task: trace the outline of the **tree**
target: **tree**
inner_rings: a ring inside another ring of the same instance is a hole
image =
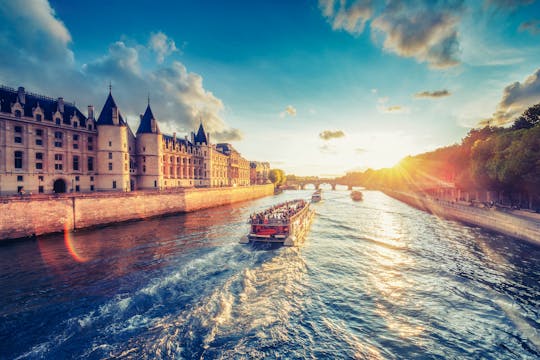
[[[513,130],[525,129],[529,129],[535,126],[540,123],[540,103],[527,109],[521,116],[517,118],[512,126]]]
[[[271,182],[275,184],[276,188],[282,185],[286,182],[287,177],[286,177],[284,172],[280,169],[271,169],[269,174],[269,178]]]

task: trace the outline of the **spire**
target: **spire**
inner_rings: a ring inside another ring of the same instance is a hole
[[[123,118],[115,102],[111,92],[109,92],[108,96],[98,119],[97,125],[127,125]]]
[[[208,144],[208,141],[204,129],[203,124],[201,119],[200,124],[200,125],[196,135],[195,136],[195,140],[194,138],[195,143],[203,143]]]
[[[111,95],[112,91],[112,84],[110,80],[109,82],[109,95]]]
[[[159,134],[160,132],[157,122],[153,114],[151,109],[150,104],[148,104],[145,113],[141,117],[141,121],[137,131],[136,134],[147,133],[152,133]]]

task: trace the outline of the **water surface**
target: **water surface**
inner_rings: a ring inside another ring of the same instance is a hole
[[[540,358],[540,247],[455,222],[443,220],[417,210],[377,192],[364,192],[364,202],[351,202],[348,191],[323,191],[323,201],[313,206],[317,213],[310,232],[303,245],[293,248],[241,245],[237,241],[248,232],[247,219],[250,213],[288,199],[310,197],[310,191],[286,192],[278,196],[182,215],[125,224],[71,234],[42,237],[28,241],[6,242],[0,245],[0,357],[28,359],[179,358],[273,358],[440,359],[444,358],[535,359]]]

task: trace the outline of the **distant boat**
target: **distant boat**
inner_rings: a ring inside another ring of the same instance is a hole
[[[280,204],[261,212],[251,215],[250,220],[250,233],[241,239],[240,243],[258,242],[275,243],[280,243],[286,246],[295,246],[299,241],[303,239],[307,232],[314,216],[314,212],[309,207],[309,203],[304,200],[299,199]]]
[[[322,190],[318,189],[313,193],[311,198],[311,202],[315,203],[321,201],[322,199]]]
[[[351,193],[350,195],[352,200],[355,201],[361,201],[363,200],[363,196],[362,192],[358,191],[351,191]]]

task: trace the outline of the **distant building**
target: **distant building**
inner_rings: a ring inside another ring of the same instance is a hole
[[[99,115],[96,120],[93,106],[89,106],[86,117],[74,104],[66,102],[61,98],[55,99],[40,95],[26,92],[22,86],[16,89],[0,86],[0,194],[85,192],[100,191],[133,191],[139,189],[167,189],[183,187],[242,186],[250,184],[250,162],[245,159],[229,144],[212,144],[201,122],[197,133],[192,132],[190,138],[162,134],[149,103],[141,119],[136,135],[132,132],[110,92]]]
[[[252,161],[250,164],[250,180],[251,184],[265,184],[269,182],[270,165],[269,162],[264,162]]]

